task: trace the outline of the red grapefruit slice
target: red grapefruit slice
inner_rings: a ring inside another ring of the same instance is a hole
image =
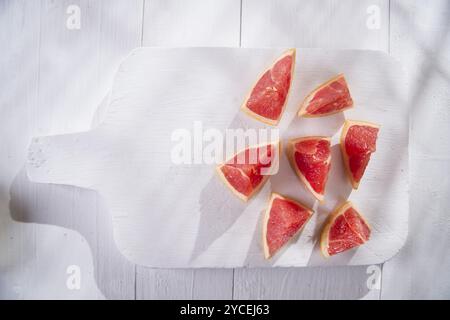
[[[290,49],[274,62],[271,67],[264,72],[257,82],[244,102],[241,108],[245,113],[258,120],[270,125],[277,125],[281,117],[285,107],[290,89],[293,76],[293,72],[295,67],[295,57],[296,53],[295,49]]]
[[[331,154],[331,138],[327,137],[311,136],[313,137],[306,137],[290,140],[287,152],[292,166],[297,175],[311,193],[320,201],[324,201],[324,194],[330,168]]]
[[[346,120],[341,134],[340,143],[341,150],[349,179],[352,185],[353,189],[357,189],[370,159],[372,153],[376,151],[376,142],[379,129],[379,125],[367,122]]]
[[[304,226],[312,215],[313,211],[300,203],[289,198],[280,195],[276,193],[272,193],[268,207],[266,210],[263,225],[263,245],[265,258],[269,259],[292,239]]]
[[[222,164],[217,167],[217,171],[219,176],[230,189],[241,199],[246,201],[259,191],[261,187],[265,184],[273,169],[277,167],[279,156],[279,150],[278,142],[266,145],[250,147],[238,153]]]
[[[321,250],[324,256],[328,257],[361,245],[368,241],[370,237],[371,230],[369,225],[362,215],[358,211],[351,202],[347,201],[333,212],[330,216],[321,234]]]
[[[345,79],[343,74],[339,74],[339,75],[329,80],[317,88],[308,95],[303,102],[298,113],[298,116],[309,117],[319,117],[331,115],[349,109],[353,107],[353,101]]]

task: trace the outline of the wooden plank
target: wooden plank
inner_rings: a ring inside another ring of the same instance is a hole
[[[242,7],[242,19],[241,42],[242,46],[309,47],[320,47],[338,49],[371,49],[387,51],[389,44],[389,0],[371,1],[363,1],[347,0],[342,1],[324,0],[299,1],[291,0],[281,2],[273,0],[243,0]],[[340,298],[344,296],[354,298],[364,298],[378,299],[380,290],[369,290],[367,286],[368,275],[367,268],[362,266],[349,268],[299,269],[251,270],[239,269],[235,271],[234,292],[236,297],[251,297],[258,299],[273,296],[281,299],[314,298]],[[371,20],[374,10],[380,13],[379,27]]]
[[[28,112],[29,125],[21,130],[30,128],[21,147],[25,153],[30,136],[60,132],[85,130],[90,127],[93,114],[106,93],[118,63],[131,49],[141,44],[143,0],[132,1],[120,0],[98,2],[94,1],[49,1],[45,0],[24,12],[34,14],[19,21],[36,21],[39,25],[31,30],[20,32],[40,41],[38,50],[24,50],[25,58],[17,59],[18,63],[25,61],[32,61],[29,56],[36,58],[36,79],[40,80],[35,93],[32,89],[36,103]],[[22,173],[13,184],[14,196],[13,202],[28,209],[11,213],[20,220],[53,224],[77,230],[86,238],[77,235],[84,246],[89,243],[95,259],[95,275],[101,289],[108,298],[135,298],[135,267],[117,251],[112,236],[111,219],[106,209],[96,194],[90,191],[60,186],[31,185]],[[80,14],[80,29],[68,29],[67,20],[78,7]],[[67,230],[56,228],[66,235]],[[41,16],[46,17],[41,21],[35,19]],[[17,36],[24,43],[28,43],[24,38]],[[21,8],[15,8],[14,13],[20,12]],[[24,68],[16,66],[16,71]],[[19,190],[29,190],[28,194]],[[45,269],[45,259],[41,260]],[[34,35],[34,31],[38,31],[39,35]],[[24,87],[17,85],[17,90]],[[31,236],[38,237],[31,232]]]
[[[130,50],[141,45],[142,37],[143,12],[144,0],[109,0],[102,2],[99,35],[98,85],[98,89],[102,96],[103,100],[99,107],[101,109],[107,102],[104,96],[110,89],[113,76],[121,60],[128,54]],[[136,267],[121,254],[117,249],[113,235],[111,215],[102,198],[96,196],[95,200],[97,205],[95,206],[97,222],[97,248],[96,279],[100,288],[107,298],[114,299],[136,299]]]
[[[37,275],[33,272],[37,264],[36,257],[37,246],[35,240],[38,227],[15,222],[10,219],[8,204],[10,198],[9,189],[27,154],[14,145],[25,148],[31,129],[25,125],[29,120],[27,116],[36,106],[36,101],[38,85],[38,55],[28,56],[28,52],[36,53],[39,49],[39,35],[40,15],[34,13],[39,12],[40,2],[12,1],[1,1],[0,6],[0,39],[2,43],[2,53],[0,57],[0,75],[2,79],[0,83],[0,101],[1,111],[5,116],[1,118],[0,130],[2,137],[0,145],[1,154],[0,159],[0,167],[9,169],[0,171],[0,284],[0,299],[22,299],[26,294],[27,290],[32,290]],[[22,70],[23,77],[18,75],[17,70]],[[19,87],[23,92],[18,92]]]
[[[221,0],[215,1],[193,0],[189,1],[179,0],[146,0],[145,4],[143,45],[148,46],[228,46],[234,47],[239,45],[240,11],[240,0]]]
[[[369,299],[378,299],[378,290],[370,290],[367,284],[368,275],[366,266],[359,266],[357,267],[333,267],[299,268],[253,269],[242,269],[236,270],[235,276],[234,299],[358,299],[362,298]]]
[[[426,236],[422,236],[395,258],[385,266],[384,274],[387,276],[383,282],[383,292],[387,293],[383,298],[408,297],[412,295],[419,296],[420,291],[430,290],[428,296],[433,297],[439,296],[443,298],[448,290],[447,281],[439,282],[444,278],[449,265],[446,260],[441,264],[442,268],[425,266],[412,258],[415,256],[419,259],[426,257],[434,258],[426,254],[436,251],[440,258],[434,259],[440,262],[445,255],[443,248],[435,248],[433,244],[440,243],[446,243],[449,241],[431,236],[428,241]],[[445,232],[449,228],[441,222],[445,220],[443,214],[448,210],[448,206],[444,196],[448,189],[448,185],[445,179],[438,186],[434,181],[440,181],[444,175],[443,173],[448,167],[448,147],[441,148],[437,145],[429,145],[430,136],[425,132],[419,131],[417,135],[421,138],[416,138],[420,147],[426,151],[431,150],[430,156],[425,159],[416,159],[416,165],[413,164],[413,169],[418,170],[426,174],[430,168],[432,175],[426,180],[426,185],[418,191],[411,191],[418,197],[422,191],[426,198],[425,204],[432,202],[434,207],[430,209],[421,202],[413,203],[418,206],[415,214],[426,212],[431,212],[431,217],[424,228],[421,228],[420,224],[416,222],[410,222],[415,225],[418,232],[434,233],[434,229],[430,228],[432,224],[437,222],[441,231]],[[1,28],[5,33],[0,32],[0,34],[7,34],[6,41],[1,43],[12,43],[11,46],[16,48],[15,55],[25,59],[9,60],[7,66],[11,73],[4,73],[4,68],[0,74],[8,74],[8,81],[3,81],[0,93],[2,106],[10,105],[16,99],[4,98],[6,94],[18,94],[16,90],[4,90],[5,86],[10,85],[13,89],[15,81],[20,81],[21,79],[14,76],[17,70],[28,70],[29,65],[22,62],[39,58],[37,54],[34,50],[25,51],[21,54],[19,53],[22,49],[24,44],[32,46],[39,39],[35,32],[39,29],[39,25],[35,25],[36,20],[30,19],[30,14],[39,11],[39,1],[30,2],[20,1],[2,1],[0,5],[4,5],[0,11],[3,17],[9,18],[0,20],[9,24],[10,19],[14,19],[18,24],[22,21],[26,22],[20,34],[31,34],[30,41],[25,41],[21,44],[18,42],[11,41],[11,39],[22,39],[21,36],[14,37],[10,37],[11,29],[7,28]],[[14,140],[20,148],[20,150],[11,151],[9,146],[1,145],[0,148],[5,151],[10,150],[10,152],[1,152],[6,157],[2,157],[2,167],[10,168],[8,172],[2,171],[2,179],[7,179],[1,181],[1,201],[2,205],[7,204],[8,200],[8,179],[14,178],[11,175],[20,170],[19,165],[23,159],[25,147],[30,135],[22,136],[18,133],[28,130],[26,128],[16,124],[28,117],[33,120],[37,111],[29,113],[23,108],[15,107],[20,118],[7,117],[6,124],[11,123],[16,126],[17,130],[9,130],[7,126],[0,126],[2,130],[2,135],[7,140]],[[415,128],[420,127],[425,123],[429,123],[437,126],[427,132],[438,132],[437,136],[444,138],[448,136],[448,132],[442,124],[436,124],[435,120],[442,120],[443,123],[448,123],[448,118],[442,106],[441,102],[449,98],[442,91],[443,75],[448,74],[445,68],[446,64],[441,63],[448,54],[448,50],[442,50],[440,54],[433,49],[430,61],[437,60],[438,62],[437,72],[441,76],[433,76],[431,82],[424,94],[423,103],[427,100],[436,101],[438,107],[431,110],[435,110],[429,121],[422,121],[416,120],[417,125]],[[8,232],[0,232],[1,239],[0,243],[7,244],[7,248],[1,250],[0,252],[8,252],[10,263],[15,261],[15,253],[21,251],[23,263],[34,255],[34,249],[26,249],[31,247],[29,246],[16,245],[20,236],[23,244],[31,243],[35,233],[31,229],[36,227],[33,225],[28,225],[26,231],[23,226],[17,227],[10,224],[5,224],[5,215],[1,215],[2,220],[1,227],[7,226]],[[391,36],[391,44],[395,49],[395,43],[403,44],[403,53],[398,56],[407,61],[407,66],[412,66],[409,70],[416,70],[421,73],[425,70],[416,67],[422,59],[417,59],[417,56],[424,58],[428,52],[419,50],[418,46],[413,39],[409,39],[406,32],[412,25],[406,25],[401,33],[393,33]],[[417,2],[411,5],[403,1],[402,4],[405,8],[412,7],[407,10],[401,15],[410,18],[417,19],[417,30],[423,21],[423,15],[442,17],[448,15],[448,11],[424,8]],[[436,41],[442,42],[444,47],[448,45],[448,41],[436,35],[441,35],[442,24],[439,17],[434,23],[430,18],[426,18],[425,20],[428,27],[424,36],[421,37],[421,44]],[[20,95],[24,102],[12,105],[16,106],[28,106],[32,105],[35,98],[35,88],[33,83],[36,79],[34,76],[27,77],[26,85],[21,85],[20,88],[29,88],[26,90],[21,90]],[[27,273],[29,279],[36,277],[32,272],[34,266],[28,267],[22,263],[21,277]],[[311,38],[301,40],[299,45],[311,43],[309,46],[314,46],[314,41],[328,41],[323,39],[315,40]],[[421,118],[426,119],[431,116],[428,112],[423,111],[418,113],[417,119]],[[422,183],[422,178],[427,178],[417,174],[412,180],[416,184]],[[28,281],[21,278],[10,277],[8,283],[14,284],[14,281]],[[302,31],[298,30],[290,35],[301,38],[301,32],[308,32],[308,29]],[[21,3],[26,3],[27,7],[32,7],[35,9],[22,11]],[[12,285],[8,288],[13,288],[19,298],[21,289]],[[433,171],[433,166],[440,168],[444,171],[437,172]],[[317,291],[324,290],[325,286],[317,285]],[[422,281],[415,282],[422,277],[421,271],[426,271]],[[428,284],[430,279],[435,279],[439,283]],[[275,46],[277,41],[275,37],[269,37]],[[296,290],[306,290],[308,287],[301,286]],[[432,277],[432,274],[442,274],[442,277]],[[32,286],[22,286],[22,290],[26,290]],[[345,43],[346,40],[339,39],[335,41]],[[425,245],[422,247],[420,240],[425,240]],[[14,8],[14,10],[2,10],[5,8]],[[405,24],[399,18],[398,24]],[[6,212],[7,208],[2,206],[2,211]],[[413,10],[415,6],[422,9],[419,10]],[[19,13],[24,12],[24,20]],[[264,40],[260,38],[258,42],[262,44]],[[283,43],[279,44],[290,46],[290,43]],[[10,236],[15,238],[5,242]],[[317,279],[311,284],[314,288]],[[43,128],[40,132],[44,132],[48,129]],[[295,297],[295,292],[288,295]],[[418,267],[410,266],[419,263]],[[38,282],[33,285],[38,285],[43,284]],[[69,128],[76,129],[76,125]],[[396,49],[392,50],[394,56]],[[398,2],[394,2],[390,5],[394,5]],[[295,277],[301,277],[300,273]],[[1,62],[0,67],[5,65]],[[405,46],[405,41],[409,44]],[[34,73],[30,71],[30,76]],[[9,104],[4,104],[5,100]],[[8,108],[8,110],[13,110],[13,108]],[[4,159],[10,157],[8,161]],[[3,268],[5,264],[0,264]],[[413,78],[418,79],[417,75]],[[274,290],[278,289],[275,285]],[[438,32],[432,32],[433,29]],[[0,274],[5,275],[2,271]],[[412,47],[413,51],[409,51]],[[432,199],[436,201],[428,201]],[[401,259],[401,263],[397,261]],[[435,296],[434,292],[438,292]],[[420,254],[417,253],[419,249]]]
[[[99,63],[106,59],[100,48],[105,49],[106,39],[101,37],[112,28],[113,23],[118,24],[121,20],[111,21],[113,3],[109,6],[100,1],[44,1],[41,10],[41,14],[46,17],[43,21],[41,29],[39,106],[38,131],[43,133],[66,132],[85,130],[90,127],[92,117],[98,104],[106,93],[105,88],[101,86],[102,80],[107,84],[107,79],[100,77],[105,67]],[[78,230],[88,237],[94,257],[98,258],[96,273],[98,281],[104,279],[104,275],[111,274],[111,269],[118,270],[116,279],[125,278],[121,281],[108,279],[104,282],[98,283],[107,298],[134,298],[134,267],[111,250],[98,250],[112,248],[104,244],[105,238],[101,239],[97,233],[97,229],[93,230],[91,226],[99,226],[98,233],[107,234],[104,228],[109,224],[99,219],[104,216],[97,206],[91,204],[97,204],[96,198],[92,199],[92,195],[83,190],[79,194],[79,202],[88,206],[79,208],[73,207],[73,202],[69,212],[74,210],[76,215],[83,211],[81,224],[75,224],[69,215],[65,215],[66,226]],[[70,14],[67,14],[68,6],[77,5],[80,11],[80,29],[68,29],[66,22]],[[77,189],[66,189],[59,196],[74,197]],[[60,215],[61,210],[53,210],[49,209],[49,223],[53,223],[55,215]],[[124,23],[133,22],[135,18],[140,18],[139,14],[127,20],[129,13],[123,9]],[[139,38],[140,34],[132,34],[132,38]],[[112,55],[118,51],[108,48]],[[123,268],[128,268],[128,272],[122,273]],[[113,35],[111,42],[115,40]]]
[[[338,49],[363,49],[388,50],[388,38],[389,0],[345,0],[341,1],[331,0],[308,0],[304,1],[292,0],[283,1],[269,0],[243,0],[242,7],[242,31],[241,42],[243,47],[316,47]]]
[[[397,256],[385,264],[383,272],[382,299],[448,299],[450,290],[448,243],[450,239],[450,221],[447,216],[450,209],[449,191],[450,187],[450,143],[448,138],[450,134],[449,92],[450,66],[448,59],[450,55],[450,1],[435,1],[431,4],[421,1],[391,1],[391,32],[390,39],[391,55],[403,63],[404,69],[408,72],[410,83],[410,91],[408,97],[411,118],[410,155],[411,170],[410,181],[410,230],[407,244]]]
[[[24,254],[25,259],[11,270],[24,268],[28,272],[16,280],[16,286],[21,294],[20,298],[33,299],[98,299],[104,297],[97,287],[95,279],[94,263],[90,247],[95,247],[95,223],[91,224],[88,229],[84,220],[89,220],[87,214],[93,202],[86,201],[86,196],[80,197],[84,190],[63,186],[30,183],[26,176],[25,170],[21,170],[12,183],[10,191],[10,212],[14,220],[27,223],[47,224],[51,222],[53,226],[43,225],[36,225],[34,233],[27,230],[34,224],[15,223],[24,226],[24,235],[32,236],[27,246],[35,246],[34,254],[17,250],[19,254]],[[67,271],[74,267],[79,269],[80,283],[80,289],[69,289],[66,285],[68,277]],[[10,295],[15,289],[6,287]],[[26,286],[21,283],[26,279],[30,282]],[[92,191],[91,200],[96,196]],[[73,230],[82,230],[82,234]]]
[[[136,299],[217,299],[231,299],[233,282],[231,269],[180,269],[176,270],[172,269],[154,269],[138,266],[136,281],[137,285],[136,292]]]
[[[0,103],[4,116],[0,120],[0,130],[3,138],[0,144],[1,155],[0,160],[1,168],[9,168],[0,172],[0,243],[0,297],[6,299],[81,299],[103,298],[98,290],[93,277],[92,258],[89,248],[78,232],[59,227],[20,223],[10,220],[9,211],[15,217],[19,210],[23,213],[36,208],[38,194],[30,191],[22,166],[25,162],[28,143],[38,127],[36,118],[40,118],[40,111],[44,112],[44,108],[38,108],[39,90],[41,34],[41,1],[1,1],[0,6],[0,40],[3,44],[0,59],[0,87]],[[70,290],[66,284],[68,277],[67,270],[70,265],[75,265],[80,269],[81,283],[79,290],[74,287]]]
[[[143,46],[239,46],[240,22],[240,0],[232,0],[208,1],[196,0],[187,2],[182,0],[145,0],[143,32]],[[160,297],[187,299],[195,297],[214,299],[227,299],[232,297],[233,270],[200,269],[195,271],[151,269],[137,266],[137,276],[136,297],[140,299],[148,299]],[[154,278],[160,281],[154,282]]]

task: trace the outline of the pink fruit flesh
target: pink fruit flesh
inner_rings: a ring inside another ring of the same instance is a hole
[[[356,211],[354,208],[348,208],[345,212],[337,217],[330,229],[328,241],[328,251],[329,255],[333,255],[345,251],[362,244],[368,240],[370,236],[370,229],[364,221]]]
[[[324,115],[337,112],[348,107],[352,105],[353,103],[347,84],[344,77],[339,77],[334,81],[322,88],[317,91],[309,102],[306,108],[306,114],[313,115]]]
[[[264,173],[261,169],[270,168],[272,161],[272,154],[274,154],[274,146],[272,145],[255,148],[249,148],[236,155],[221,167],[220,168],[225,178],[236,191],[248,197],[259,185],[263,181]]]
[[[353,180],[358,183],[361,179],[364,173],[372,153],[376,151],[376,142],[379,129],[374,127],[359,125],[352,125],[348,130],[345,139],[345,151],[347,155],[349,168],[353,177]]]
[[[265,72],[263,76],[259,80],[253,89],[246,103],[246,107],[255,113],[265,118],[273,120],[278,120],[281,115],[289,90],[291,82],[291,72],[293,65],[293,59],[292,55],[288,55],[276,62],[273,68]]]
[[[270,256],[271,256],[290,240],[303,226],[308,220],[310,216],[310,212],[302,207],[291,201],[285,199],[275,198],[272,203],[272,206],[270,210],[270,215],[267,224],[267,228],[266,239]]]
[[[309,140],[303,140],[294,144],[294,155],[295,163],[298,169],[309,183],[313,190],[319,194],[323,194],[324,192],[329,170],[330,170],[330,164],[328,160],[331,154],[330,141],[323,139],[313,139]]]

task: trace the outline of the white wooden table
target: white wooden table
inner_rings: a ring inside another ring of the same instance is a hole
[[[330,299],[450,298],[450,256],[447,249],[450,239],[450,199],[450,108],[450,1],[342,0],[279,1],[273,0],[156,0],[52,1],[0,0],[0,111],[0,298],[84,298],[149,299],[153,298],[258,299]],[[30,137],[87,130],[95,117],[95,111],[105,96],[118,63],[133,47],[149,46],[314,47],[385,50],[401,62],[410,80],[408,100],[410,107],[410,230],[408,242],[398,255],[383,265],[338,268],[230,269],[167,270],[146,268],[134,265],[121,256],[113,242],[110,217],[102,202],[94,192],[66,186],[30,183],[26,176],[24,166]]]

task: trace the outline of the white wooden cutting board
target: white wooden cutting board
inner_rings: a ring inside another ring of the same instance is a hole
[[[326,202],[319,205],[297,180],[283,152],[279,171],[252,201],[244,203],[227,190],[214,173],[215,164],[173,164],[170,153],[176,143],[170,139],[176,129],[194,130],[194,123],[200,121],[204,129],[215,128],[223,132],[228,128],[261,128],[265,126],[241,113],[239,107],[248,91],[260,74],[285,49],[199,48],[137,48],[123,61],[116,75],[107,109],[99,126],[88,132],[35,138],[30,145],[27,169],[30,179],[37,182],[67,184],[94,189],[105,198],[113,219],[114,235],[119,250],[134,263],[154,267],[204,267],[354,265],[382,263],[398,252],[406,240],[408,227],[408,117],[403,98],[406,86],[404,76],[397,63],[386,54],[374,51],[297,49],[297,61],[294,80],[286,111],[279,126],[282,140],[303,135],[331,135],[336,145],[344,118],[342,114],[316,119],[296,118],[299,102],[317,85],[340,72],[345,73],[356,107],[344,115],[350,119],[373,121],[381,125],[377,147],[358,191],[352,192],[345,176],[338,145],[333,146],[331,171],[326,193]],[[261,242],[261,218],[271,190],[296,198],[317,211],[303,231],[286,250],[269,261],[264,261]],[[367,218],[372,227],[372,239],[364,246],[328,259],[322,258],[318,250],[317,239],[324,219],[335,206],[348,198],[353,201]]]

